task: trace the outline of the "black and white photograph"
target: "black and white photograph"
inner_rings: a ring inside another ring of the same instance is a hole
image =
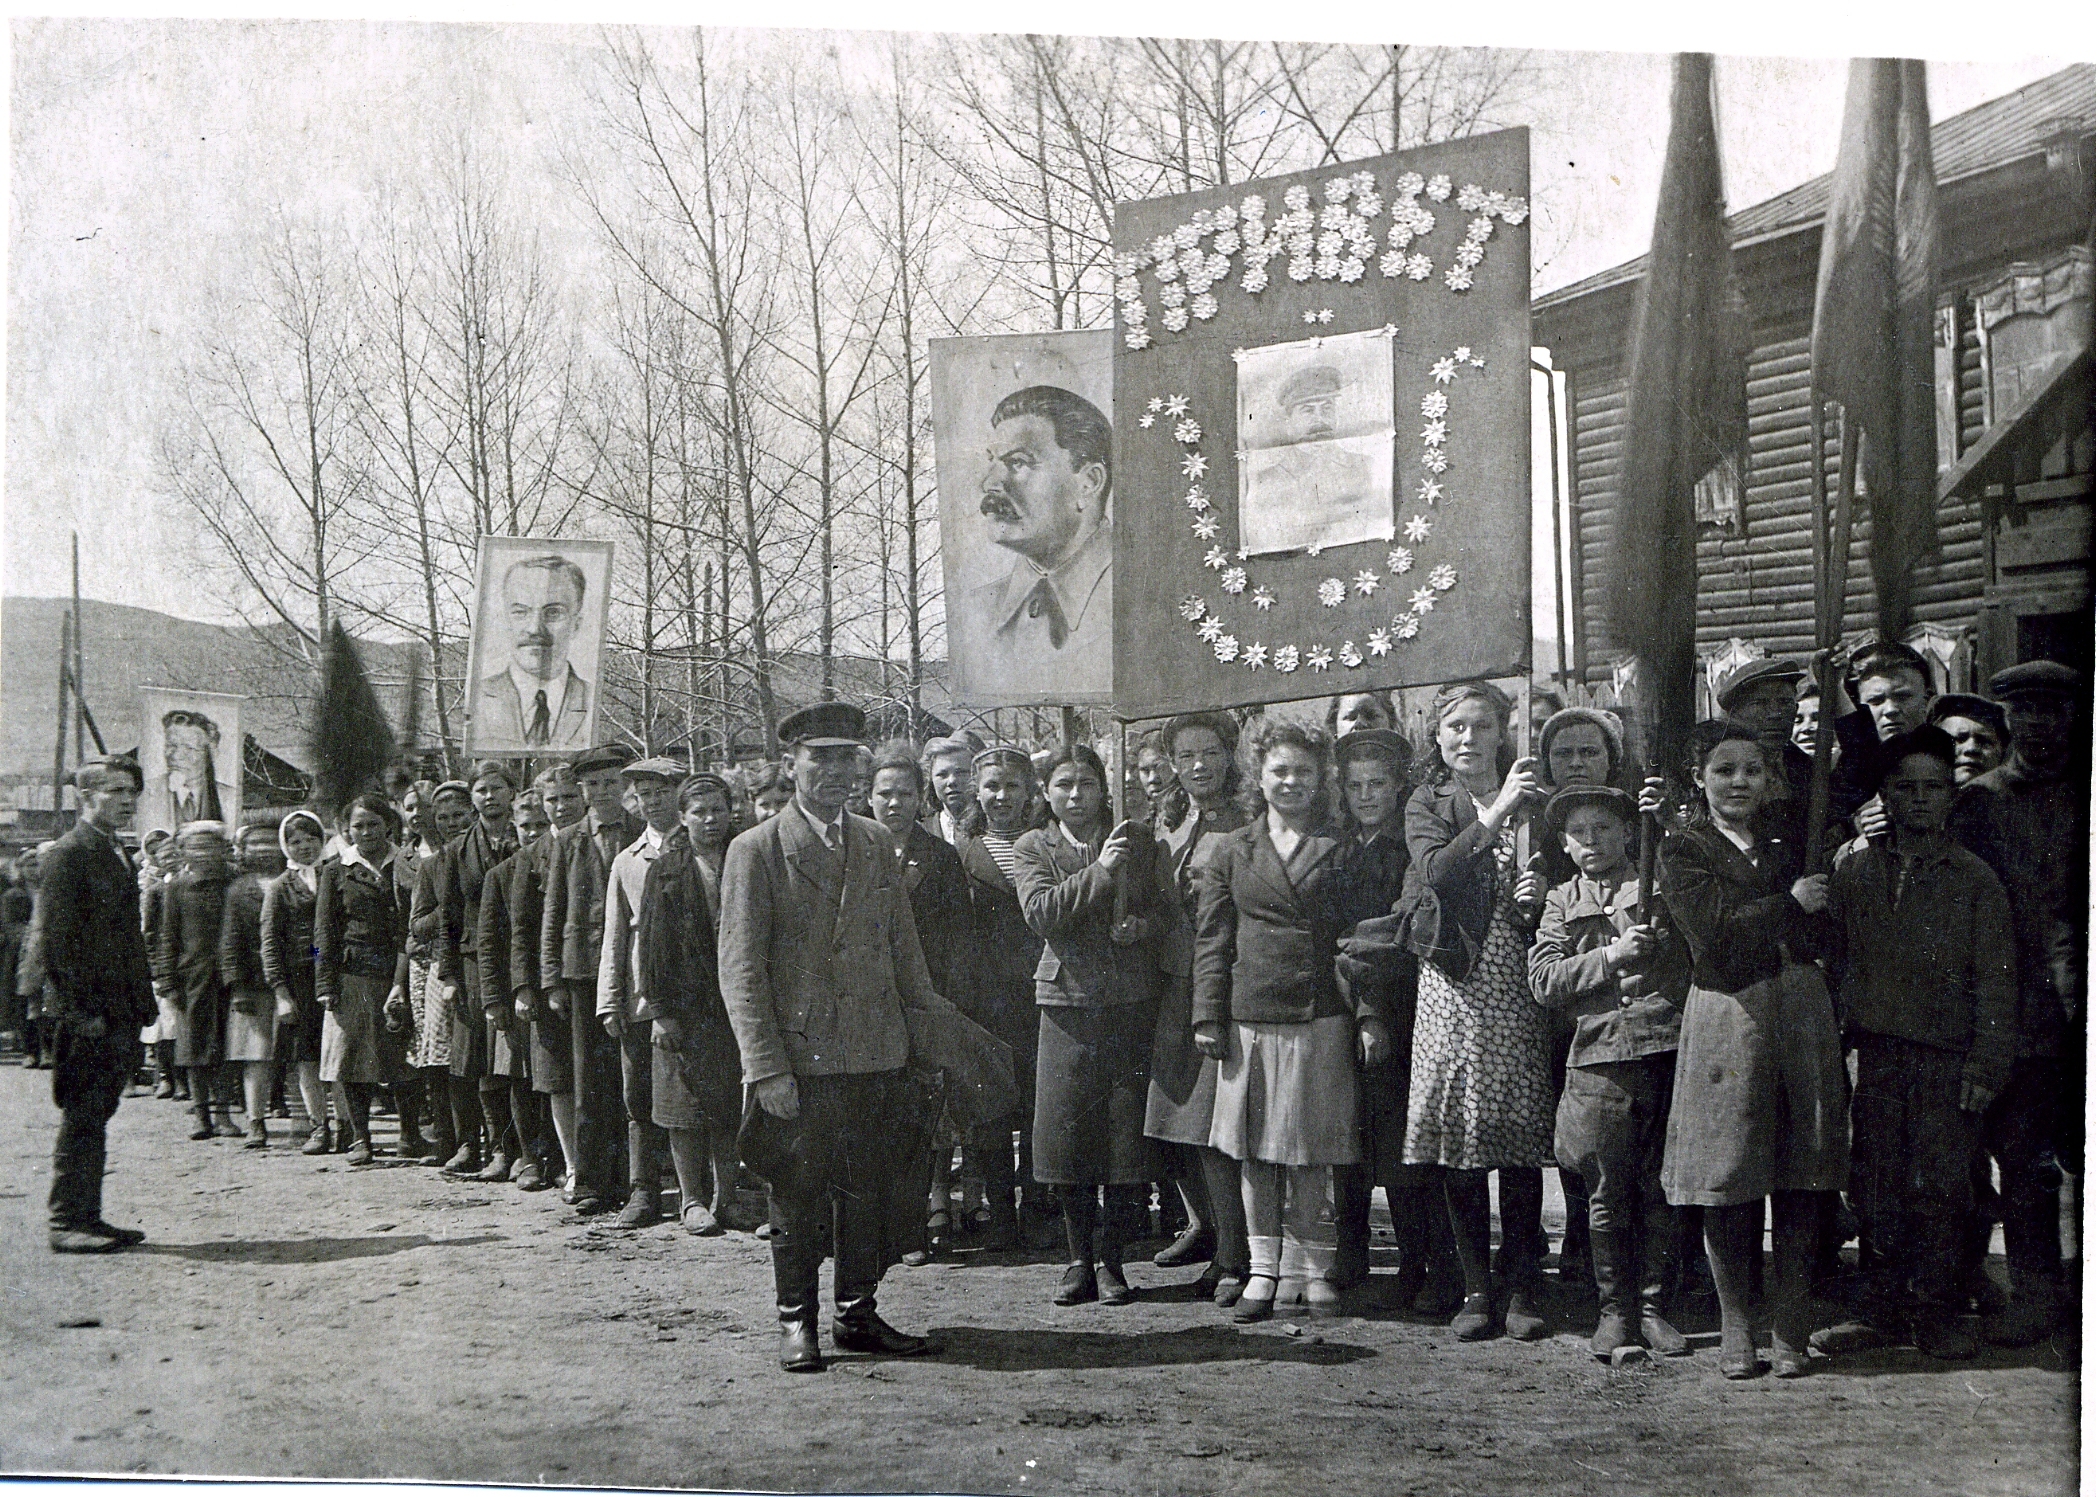
[[[390,6],[327,16],[26,15],[7,22],[6,436],[0,499],[0,1479],[40,1492],[221,1483],[593,1491],[1475,1497],[2071,1497],[2083,1482],[2096,374],[2096,44],[2068,0],[1985,14],[1799,5],[1684,9],[862,5],[504,12]]]

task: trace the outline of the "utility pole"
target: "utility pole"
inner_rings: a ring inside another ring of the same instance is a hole
[[[76,766],[84,764],[86,757],[87,725],[84,692],[84,623],[81,606],[79,549],[77,531],[73,531],[71,540],[72,580],[72,685],[75,714],[73,727]]]
[[[58,697],[56,711],[56,736],[52,780],[52,810],[55,821],[62,812],[66,754],[67,724],[67,699],[70,671],[71,637],[71,615],[63,615],[58,663]]]

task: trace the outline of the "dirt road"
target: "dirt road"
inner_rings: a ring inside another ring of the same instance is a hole
[[[46,1074],[0,1066],[0,1300],[0,1467],[7,1471],[257,1475],[773,1489],[1013,1492],[1242,1493],[1348,1489],[1381,1493],[2037,1493],[2073,1491],[2078,1459],[2076,1348],[2065,1342],[1948,1367],[1892,1350],[1791,1382],[1723,1383],[1709,1326],[1690,1360],[1614,1371],[1589,1358],[1569,1293],[1559,1304],[1565,1331],[1544,1344],[1455,1345],[1446,1331],[1380,1309],[1360,1318],[1238,1328],[1179,1288],[1194,1272],[1131,1268],[1141,1299],[1125,1309],[1050,1306],[1058,1268],[1041,1256],[973,1256],[889,1275],[882,1310],[901,1328],[936,1332],[944,1355],[912,1363],[842,1358],[823,1376],[789,1378],[776,1369],[765,1245],[743,1235],[703,1242],[669,1224],[631,1235],[573,1218],[552,1195],[452,1182],[427,1168],[307,1159],[283,1144],[259,1156],[230,1141],[191,1143],[174,1103],[127,1099],[112,1129],[109,1217],[149,1232],[148,1246],[114,1257],[59,1258],[46,1251],[42,1213],[55,1120]]]

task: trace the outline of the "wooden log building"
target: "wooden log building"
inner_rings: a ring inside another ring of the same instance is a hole
[[[2096,66],[2079,64],[1933,125],[1940,228],[1936,356],[1941,553],[1918,567],[1911,641],[1937,664],[1940,690],[1977,690],[1995,670],[2024,659],[2053,658],[2090,671],[2090,511],[2096,464],[2091,428],[2092,245],[2096,224]],[[1813,644],[1808,391],[1812,306],[1829,177],[1821,177],[1729,216],[1735,266],[1754,326],[1749,385],[1752,460],[1743,495],[1707,483],[1699,496],[1698,647],[1709,683],[1745,657],[1807,653]],[[1629,651],[1608,637],[1603,593],[1621,460],[1632,311],[1645,262],[1638,258],[1537,299],[1534,334],[1566,376],[1570,431],[1568,628],[1572,681],[1611,695]],[[1859,503],[1844,636],[1851,643],[1876,636],[1866,505]],[[1836,443],[1829,437],[1826,471],[1833,487]]]

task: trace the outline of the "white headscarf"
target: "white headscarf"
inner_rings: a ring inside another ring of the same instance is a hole
[[[318,858],[311,864],[300,864],[291,854],[286,834],[295,821],[310,825],[314,833],[322,842],[322,856],[325,855],[327,834],[325,826],[313,812],[302,810],[293,810],[285,816],[279,828],[279,845],[284,854],[288,871],[299,879],[310,892],[317,892]]]

